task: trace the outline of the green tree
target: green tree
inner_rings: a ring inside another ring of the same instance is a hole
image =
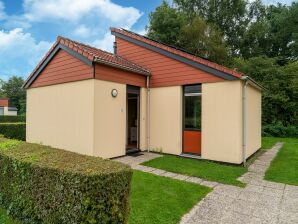
[[[197,55],[219,63],[223,64],[228,62],[228,52],[220,30],[216,26],[211,24],[207,24],[205,21],[198,17],[196,17],[190,24],[185,26],[181,28],[181,32],[179,36],[179,41],[182,46],[187,50]]]
[[[9,98],[10,102],[10,106],[14,106],[17,107],[19,115],[20,114],[24,114],[26,110],[26,92],[22,87],[24,81],[22,77],[12,76],[9,80],[2,85],[2,88],[1,88],[5,96]]]
[[[183,26],[187,24],[185,14],[182,13],[171,7],[170,6],[166,1],[162,1],[164,2],[160,6],[156,8],[156,10],[149,15],[150,23],[148,27],[147,25],[147,36],[152,39],[166,43],[171,45],[180,46],[178,39],[180,31]]]

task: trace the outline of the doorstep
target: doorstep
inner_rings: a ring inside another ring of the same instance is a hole
[[[202,157],[198,155],[190,154],[183,153],[178,156],[188,158],[197,159],[202,159]]]

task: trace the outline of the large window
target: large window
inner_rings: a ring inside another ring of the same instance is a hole
[[[185,86],[184,89],[184,127],[185,129],[196,130],[201,130],[201,85],[194,85],[190,86]]]

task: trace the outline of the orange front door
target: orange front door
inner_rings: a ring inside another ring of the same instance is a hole
[[[199,131],[194,131],[184,130],[184,145],[183,149],[184,153],[201,154],[201,132]]]

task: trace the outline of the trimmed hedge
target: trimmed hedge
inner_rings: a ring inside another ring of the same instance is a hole
[[[0,118],[0,123],[6,123],[21,122],[26,122],[26,116],[22,115],[15,116],[1,115]]]
[[[16,139],[20,140],[25,141],[26,137],[26,123],[0,123],[0,134],[7,138]]]
[[[129,200],[132,174],[132,170],[127,166],[117,162],[94,157],[81,155],[74,153],[45,146],[1,138],[0,139],[0,206],[4,207],[14,217],[19,219],[25,223],[71,224],[82,223],[127,223],[129,212]]]
[[[276,124],[271,124],[263,125],[262,130],[262,136],[267,137],[289,137],[298,138],[298,127],[296,126],[283,126],[282,124],[278,123]]]

